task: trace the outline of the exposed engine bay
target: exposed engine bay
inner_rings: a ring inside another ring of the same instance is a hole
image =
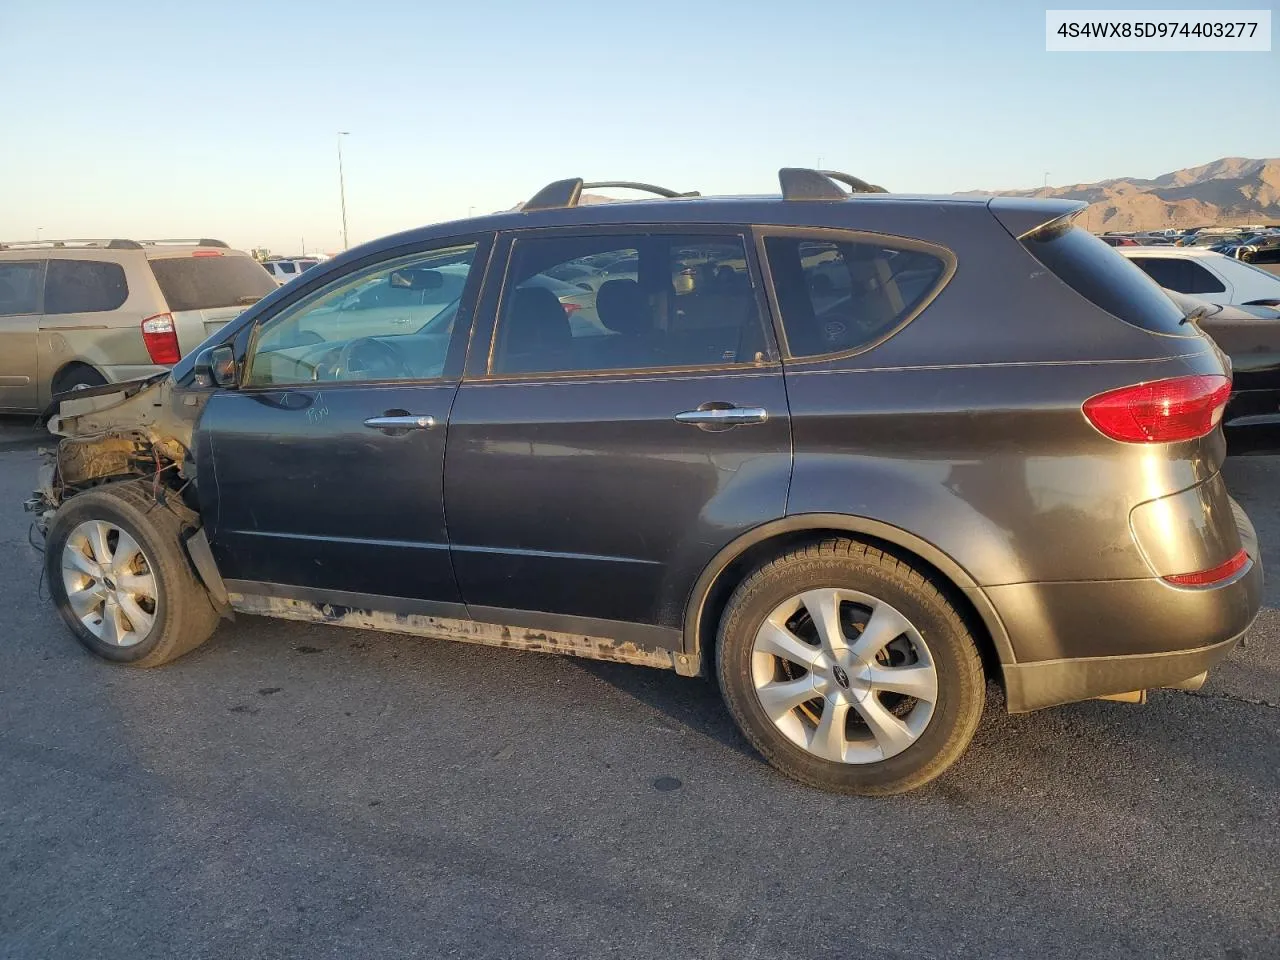
[[[48,430],[61,439],[40,470],[37,490],[24,506],[37,515],[37,525],[43,533],[53,512],[67,498],[103,483],[124,479],[146,478],[152,481],[153,496],[162,503],[169,496],[179,496],[191,510],[196,508],[195,489],[196,475],[191,446],[194,427],[209,393],[179,389],[167,373],[150,378],[81,390],[56,400],[47,415]]]

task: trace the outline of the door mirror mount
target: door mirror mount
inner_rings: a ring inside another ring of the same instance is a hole
[[[197,356],[194,363],[194,374],[197,385],[207,387],[234,388],[237,384],[237,372],[233,348],[229,344],[204,348]]]

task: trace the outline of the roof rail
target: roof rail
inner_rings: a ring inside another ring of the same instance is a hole
[[[228,248],[228,244],[221,240],[205,238],[194,239],[190,238],[181,238],[177,239],[154,239],[141,241],[142,245],[150,246],[163,245],[192,245],[205,247]]]
[[[679,192],[651,184],[627,181],[613,181],[585,182],[579,177],[552,182],[543,188],[521,206],[522,213],[540,210],[569,208],[578,206],[583,189],[606,188],[624,188],[647,192],[666,198],[684,198],[701,196],[697,191],[687,192]]]
[[[780,168],[778,176],[784,200],[842,200],[859,193],[887,193],[886,188],[868,183],[854,176],[836,171],[801,168]],[[850,193],[842,190],[836,181],[850,187]]]
[[[46,249],[79,248],[127,249],[141,249],[141,245],[134,241],[126,239],[73,239],[0,242],[0,249]]]

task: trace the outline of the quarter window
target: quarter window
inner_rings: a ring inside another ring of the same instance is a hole
[[[39,308],[40,289],[44,265],[41,261],[0,262],[0,316],[24,315],[37,313]]]
[[[1208,270],[1189,259],[1169,257],[1137,257],[1132,260],[1161,286],[1180,292],[1191,294],[1225,292],[1225,286]]]
[[[50,259],[46,277],[44,313],[48,315],[104,312],[118,309],[129,296],[124,269],[117,263],[97,261]]]
[[[247,385],[272,386],[310,382],[404,380],[432,379],[442,375],[455,319],[477,248],[471,243],[381,264],[346,276],[302,300],[266,321],[256,335],[246,379]]]
[[[515,245],[503,297],[490,367],[491,373],[504,374],[722,366],[764,362],[770,351],[749,271],[743,240],[736,236],[599,235],[518,240]]]
[[[866,242],[809,239],[789,236],[766,237],[765,246],[791,357],[808,357],[850,350],[872,343],[893,331],[937,286],[947,267],[938,256],[913,250],[892,248]]]

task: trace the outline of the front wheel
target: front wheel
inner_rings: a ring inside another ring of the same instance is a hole
[[[46,574],[57,609],[81,645],[106,660],[153,667],[180,657],[206,641],[217,625],[218,615],[182,548],[182,535],[193,517],[179,504],[162,505],[153,499],[147,482],[119,482],[76,495],[60,506],[50,525],[46,545]]]
[[[938,777],[962,754],[973,737],[984,706],[985,682],[978,649],[958,613],[931,581],[909,565],[873,547],[849,540],[833,540],[793,550],[762,567],[739,586],[725,611],[718,638],[718,675],[726,704],[746,737],[771,764],[792,778],[826,790],[863,795],[886,795],[907,792]]]

